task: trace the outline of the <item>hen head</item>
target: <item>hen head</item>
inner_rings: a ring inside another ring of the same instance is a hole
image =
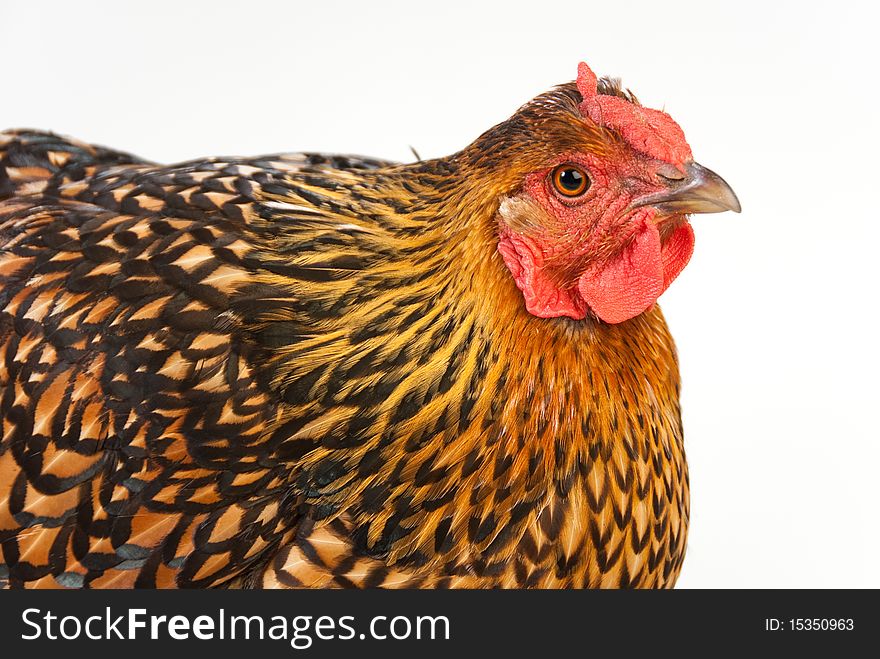
[[[613,80],[598,80],[586,64],[580,64],[577,81],[534,99],[507,121],[486,133],[469,148],[474,164],[491,170],[501,200],[497,215],[499,252],[523,295],[528,313],[541,318],[568,317],[581,320],[591,314],[608,323],[621,323],[648,310],[688,263],[695,239],[687,214],[741,210],[733,190],[717,175],[695,162],[680,126],[666,113],[640,106],[631,93],[622,91]],[[498,163],[505,162],[504,175],[498,175]]]

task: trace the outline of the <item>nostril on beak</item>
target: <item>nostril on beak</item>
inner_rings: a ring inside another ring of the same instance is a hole
[[[684,174],[669,164],[657,167],[656,176],[664,182],[664,189],[635,200],[633,207],[654,206],[659,212],[667,215],[676,214],[715,213],[729,210],[737,213],[741,211],[741,206],[735,194],[728,184],[718,175],[692,161],[684,165]]]
[[[665,182],[676,182],[684,180],[686,176],[686,173],[682,171],[674,165],[667,163],[665,163],[657,169],[656,175]]]

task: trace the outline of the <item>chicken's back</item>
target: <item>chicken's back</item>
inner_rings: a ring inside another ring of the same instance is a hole
[[[0,133],[0,464],[0,579],[13,586],[115,587],[212,585],[244,570],[281,541],[296,518],[295,507],[283,504],[285,469],[266,448],[266,431],[276,419],[277,403],[253,367],[251,350],[242,339],[235,314],[229,310],[231,292],[252,276],[245,261],[251,248],[245,227],[256,177],[268,181],[299,161],[267,163],[207,160],[164,169],[125,154],[37,132]]]

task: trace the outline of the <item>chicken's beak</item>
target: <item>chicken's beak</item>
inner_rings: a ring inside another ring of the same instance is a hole
[[[695,162],[689,162],[684,167],[684,172],[670,166],[666,167],[658,175],[666,186],[666,190],[643,197],[636,202],[636,206],[654,206],[662,215],[670,215],[723,212],[728,210],[739,213],[742,209],[736,195],[728,184],[717,174]]]

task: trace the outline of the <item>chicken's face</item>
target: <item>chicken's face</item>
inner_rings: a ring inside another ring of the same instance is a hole
[[[720,177],[695,163],[680,127],[665,113],[636,105],[632,99],[618,95],[597,93],[597,80],[584,63],[579,70],[577,86],[582,98],[577,115],[569,112],[531,126],[535,146],[525,149],[520,163],[521,181],[515,193],[502,198],[499,211],[499,250],[525,300],[526,308],[533,316],[584,319],[590,312],[606,323],[621,323],[649,309],[686,265],[693,251],[694,235],[687,214],[740,209],[734,193]]]

